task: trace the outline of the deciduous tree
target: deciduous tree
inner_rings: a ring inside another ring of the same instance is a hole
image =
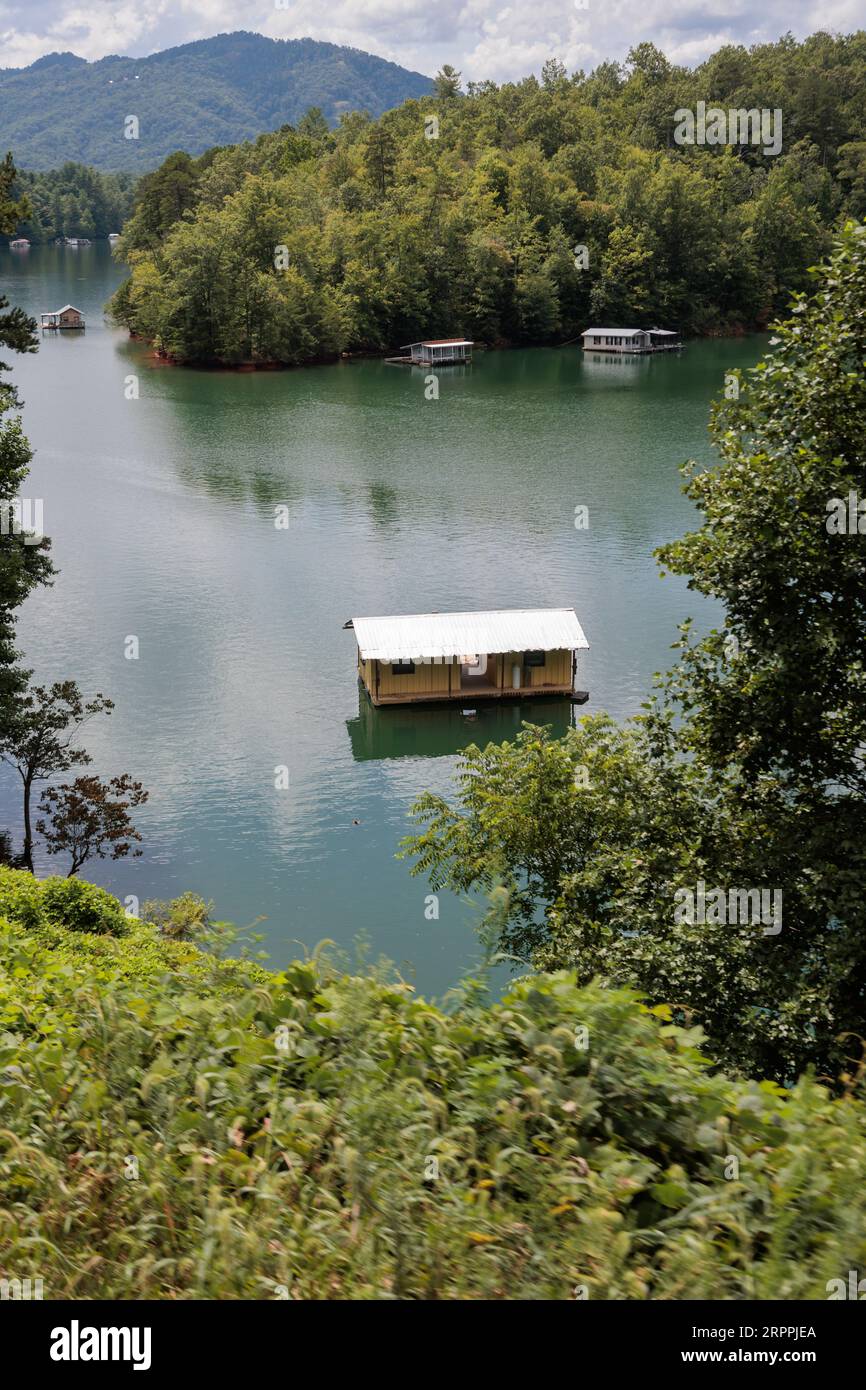
[[[31,822],[31,800],[34,783],[64,772],[76,765],[88,765],[92,760],[84,748],[74,746],[74,741],[82,727],[95,715],[113,711],[113,702],[99,693],[90,700],[85,700],[74,681],[62,681],[49,686],[34,686],[15,704],[0,735],[0,758],[17,771],[22,782],[24,834],[22,861],[25,868],[33,871],[33,828]]]
[[[148,800],[148,793],[126,773],[107,782],[94,775],[78,777],[73,782],[46,789],[41,796],[40,808],[44,815],[36,824],[37,831],[44,836],[49,855],[68,853],[71,858],[67,877],[73,877],[89,859],[109,857],[114,860],[128,856],[140,857],[142,851],[132,846],[143,838],[135,828],[129,813]]]

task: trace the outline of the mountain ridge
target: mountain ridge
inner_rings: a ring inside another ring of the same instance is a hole
[[[110,54],[91,63],[70,52],[47,54],[25,68],[0,68],[0,150],[11,149],[20,169],[46,170],[72,160],[106,171],[145,172],[180,148],[195,156],[211,147],[253,139],[278,125],[295,123],[310,107],[319,107],[332,125],[344,111],[363,109],[375,117],[409,97],[421,97],[432,90],[432,79],[361,50],[310,39],[275,39],[243,30],[194,41],[139,58]],[[125,136],[127,117],[138,117],[138,139]]]

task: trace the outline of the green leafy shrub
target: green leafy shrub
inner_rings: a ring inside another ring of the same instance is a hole
[[[37,928],[43,920],[41,884],[29,873],[0,866],[0,916],[11,922],[15,922],[29,929]]]
[[[60,927],[72,931],[100,935],[123,936],[129,931],[129,919],[117,899],[106,891],[78,878],[52,877],[39,881],[26,871],[0,867],[0,916],[35,932],[44,928]]]
[[[25,932],[43,947],[50,949],[52,961],[72,963],[85,969],[90,978],[104,982],[117,979],[151,981],[169,972],[183,971],[189,988],[208,990],[215,979],[225,992],[249,987],[250,983],[270,977],[256,962],[217,958],[176,936],[161,934],[155,924],[127,917],[114,896],[82,881],[59,879],[36,880],[28,871],[0,869],[0,919],[5,919],[9,931],[20,936]],[[191,905],[202,901],[186,893],[176,903]],[[203,924],[199,944],[208,945]]]
[[[186,892],[171,901],[149,900],[144,903],[141,910],[143,920],[154,925],[162,937],[177,941],[191,941],[204,937],[212,924],[213,905],[192,892]]]
[[[447,1012],[413,996],[401,980],[346,976],[321,961],[297,962],[279,974],[234,961],[232,970],[189,945],[150,938],[150,949],[183,953],[190,963],[129,978],[120,967],[144,924],[122,941],[56,931],[53,947],[18,925],[0,926],[0,1275],[40,1272],[48,1298],[271,1298],[285,1288],[293,1298],[573,1298],[694,1298],[825,1299],[828,1281],[866,1264],[866,1106],[850,1090],[837,1099],[807,1077],[793,1089],[715,1074],[701,1051],[701,1033],[672,1025],[666,1005],[649,1010],[632,991],[578,985],[567,971],[519,980],[498,1005],[486,1003],[479,987],[467,985]]]
[[[62,926],[69,930],[103,935],[122,936],[128,929],[128,919],[118,900],[104,890],[81,879],[52,877],[41,882],[41,907],[43,920],[50,924]]]

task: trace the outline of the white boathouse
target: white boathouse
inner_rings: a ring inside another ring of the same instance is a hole
[[[589,328],[581,335],[584,349],[620,353],[645,353],[675,349],[681,347],[680,335],[674,331],[657,328],[643,330],[634,328],[602,328]]]

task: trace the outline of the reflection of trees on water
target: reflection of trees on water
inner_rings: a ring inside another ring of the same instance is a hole
[[[368,491],[369,501],[369,513],[372,520],[382,526],[388,526],[396,522],[399,518],[398,491],[388,484],[379,482],[370,484]]]
[[[404,524],[418,529],[447,527],[450,541],[497,544],[505,557],[543,546],[563,548],[574,542],[573,515],[576,502],[590,506],[590,526],[579,541],[583,548],[627,546],[630,556],[649,555],[657,544],[687,527],[692,511],[681,499],[678,467],[690,454],[710,462],[705,426],[709,401],[723,387],[724,371],[758,358],[761,341],[716,341],[693,343],[681,354],[626,355],[585,352],[577,347],[479,353],[471,368],[442,368],[439,400],[424,399],[424,370],[394,367],[375,360],[275,372],[248,373],[154,366],[139,343],[117,345],[141,376],[142,399],[157,396],[167,424],[165,452],[183,483],[220,499],[252,503],[269,521],[278,502],[319,504],[368,521],[379,532]]]

